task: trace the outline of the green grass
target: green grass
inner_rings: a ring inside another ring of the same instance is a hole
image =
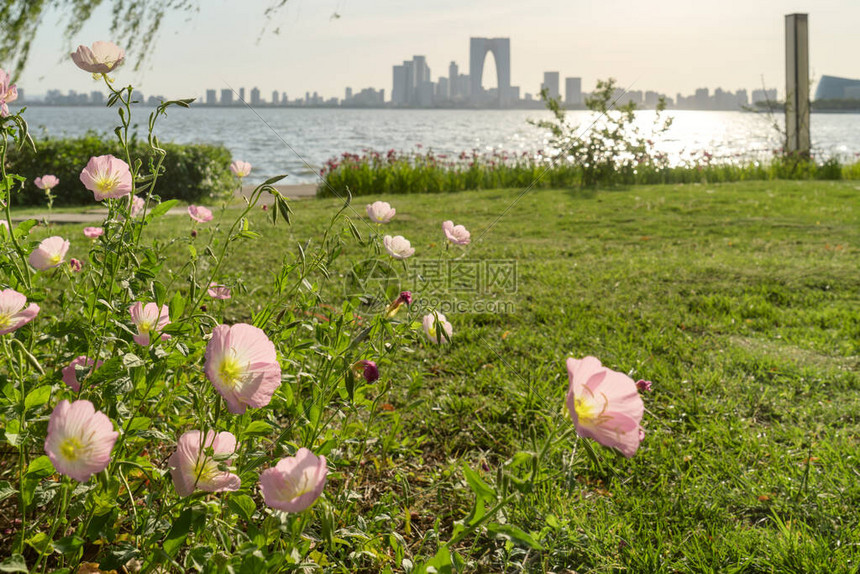
[[[357,213],[376,198],[391,201],[398,214],[382,231],[410,239],[417,252],[410,265],[442,255],[441,221],[450,219],[471,229],[473,242],[465,258],[517,260],[517,293],[461,294],[465,302],[488,299],[512,303],[513,313],[448,314],[455,331],[450,349],[419,347],[393,365],[381,360],[382,372],[392,385],[366,468],[342,470],[357,474],[357,483],[332,480],[326,495],[337,502],[338,543],[318,543],[316,560],[335,572],[401,570],[400,557],[433,556],[436,530],[446,540],[453,521],[464,518],[472,498],[459,467],[465,462],[493,483],[499,466],[519,450],[535,450],[545,430],[544,416],[561,420],[567,381],[564,359],[594,354],[607,366],[654,382],[654,391],[646,396],[645,441],[630,461],[599,448],[593,461],[575,437],[553,449],[541,480],[506,512],[507,521],[533,533],[544,549],[528,551],[482,534],[460,549],[471,571],[679,572],[856,572],[860,561],[860,223],[859,182],[783,182],[637,187],[619,191],[536,190],[526,194],[508,211],[519,190],[365,198],[354,206]],[[301,242],[319,239],[339,200],[295,201],[293,227],[270,229],[259,212],[252,223],[265,237],[245,244],[227,272],[243,280],[248,292],[231,307],[236,320],[245,318],[264,300],[271,271]],[[338,307],[343,273],[367,252],[349,245],[325,285],[322,299]],[[168,235],[185,234],[186,218],[160,219],[151,233]],[[51,231],[73,238],[72,257],[85,255],[80,226],[63,226]]]

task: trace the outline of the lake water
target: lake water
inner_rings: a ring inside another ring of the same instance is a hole
[[[250,161],[254,167],[248,183],[256,183],[274,175],[286,173],[291,176],[283,183],[314,183],[320,167],[328,158],[346,152],[358,153],[365,149],[413,151],[420,146],[438,153],[457,154],[464,150],[533,152],[547,148],[547,132],[527,124],[528,119],[549,119],[549,113],[542,110],[439,110],[263,108],[259,109],[198,107],[189,109],[172,108],[156,129],[161,141],[184,143],[201,142],[223,144],[232,152],[234,158]],[[772,118],[765,114],[737,112],[669,111],[674,120],[672,128],[657,141],[657,146],[676,162],[701,152],[709,152],[722,162],[743,159],[765,161],[782,145]],[[109,133],[118,122],[115,110],[96,107],[59,107],[31,107],[24,113],[35,135],[74,136],[90,130]],[[820,158],[836,156],[844,160],[856,161],[860,155],[860,114],[813,114],[811,119],[814,154]],[[594,121],[588,111],[568,112],[568,121],[585,129]],[[143,138],[150,108],[136,108],[135,121]],[[651,125],[654,112],[637,112],[637,121],[644,129]],[[783,117],[777,114],[776,121],[781,126]]]

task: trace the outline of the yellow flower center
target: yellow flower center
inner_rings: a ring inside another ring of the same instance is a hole
[[[60,446],[60,451],[63,457],[70,461],[75,461],[79,456],[79,451],[85,447],[76,437],[70,437],[63,440]]]
[[[118,178],[114,175],[111,174],[99,173],[95,180],[95,184],[101,193],[111,192],[118,183]]]
[[[241,380],[244,369],[242,364],[235,357],[226,357],[221,363],[218,370],[220,377],[225,384],[231,387],[235,387]]]
[[[138,328],[140,333],[143,334],[147,333],[151,331],[153,327],[152,323],[148,321],[144,321],[139,324]]]
[[[588,424],[593,423],[597,416],[595,405],[591,402],[586,402],[586,400],[582,398],[575,398],[575,409],[578,421],[582,424]]]
[[[581,396],[575,398],[574,407],[578,421],[580,424],[593,426],[599,424],[604,416],[608,402],[603,392],[596,396],[591,393],[587,388],[583,388]]]
[[[53,255],[49,259],[50,264],[54,266],[59,265],[62,260],[61,256],[57,254]]]
[[[0,313],[0,329],[5,329],[11,326],[12,322],[11,317],[10,315]]]
[[[195,483],[208,481],[214,478],[219,472],[216,462],[206,458],[201,452],[201,457],[194,466],[194,473]]]

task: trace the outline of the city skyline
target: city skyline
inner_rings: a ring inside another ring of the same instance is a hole
[[[678,0],[665,0],[644,4],[620,0],[604,5],[570,6],[543,0],[525,6],[480,0],[464,3],[440,0],[431,7],[406,6],[393,0],[368,0],[360,4],[320,1],[290,0],[276,21],[261,35],[265,22],[262,16],[268,0],[226,1],[206,7],[191,21],[177,15],[167,19],[143,70],[135,72],[129,64],[116,73],[117,81],[170,97],[199,97],[207,87],[257,86],[264,95],[276,89],[293,95],[315,90],[327,97],[343,97],[343,87],[375,86],[390,93],[391,55],[422,54],[438,68],[455,59],[466,73],[468,62],[462,48],[465,37],[510,37],[513,44],[511,85],[522,86],[522,93],[535,92],[545,70],[561,70],[563,76],[581,77],[584,86],[612,76],[622,85],[670,94],[691,93],[704,86],[729,89],[761,87],[762,83],[781,88],[784,82],[783,19],[786,12],[809,11],[812,78],[827,76],[860,77],[860,67],[852,56],[860,50],[860,38],[854,32],[852,23],[860,19],[860,3],[837,0],[823,0],[810,7],[795,1],[768,0],[759,4],[729,0],[716,6],[691,6]],[[33,95],[58,87],[89,93],[95,84],[70,65],[63,40],[51,32],[54,16],[48,15],[42,31],[34,38],[31,62],[16,81]],[[71,42],[71,46],[111,37],[106,33],[109,10],[102,9]],[[487,86],[495,63],[485,67],[483,82]]]

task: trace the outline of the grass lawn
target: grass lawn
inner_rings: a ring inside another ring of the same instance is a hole
[[[403,559],[418,561],[435,553],[436,536],[446,541],[454,521],[464,519],[474,499],[460,468],[466,463],[492,485],[501,466],[518,452],[539,450],[548,427],[563,419],[567,357],[597,356],[606,366],[653,382],[653,391],[644,396],[646,437],[635,457],[629,460],[595,445],[595,458],[575,436],[553,447],[538,481],[503,512],[506,520],[531,533],[543,548],[530,550],[482,532],[460,548],[469,572],[858,572],[860,557],[860,182],[784,182],[638,187],[617,191],[535,190],[511,204],[520,192],[509,190],[356,199],[354,220],[362,236],[374,230],[358,219],[367,202],[389,200],[398,214],[382,231],[411,239],[416,255],[398,268],[403,286],[424,300],[460,301],[465,312],[448,312],[455,333],[450,348],[416,345],[394,363],[379,361],[383,378],[392,382],[363,468],[355,470],[357,481],[332,481],[326,496],[338,502],[338,539],[317,544],[314,559],[332,572],[403,570]],[[245,319],[266,298],[271,271],[309,239],[317,242],[341,201],[331,199],[293,202],[293,226],[271,228],[260,211],[250,226],[264,236],[238,244],[228,275],[242,280],[247,290],[230,309],[236,320]],[[445,251],[441,223],[448,218],[472,231],[473,244],[457,262],[455,293],[433,292],[440,279],[430,282],[434,259],[449,261],[461,251]],[[343,254],[319,283],[323,301],[340,308],[347,271],[368,253],[348,240]],[[488,273],[492,263],[505,272],[516,269],[515,281],[475,286],[466,270]],[[160,218],[148,233],[187,235],[187,217]],[[81,226],[58,226],[53,232],[73,239],[71,256],[84,256]]]

